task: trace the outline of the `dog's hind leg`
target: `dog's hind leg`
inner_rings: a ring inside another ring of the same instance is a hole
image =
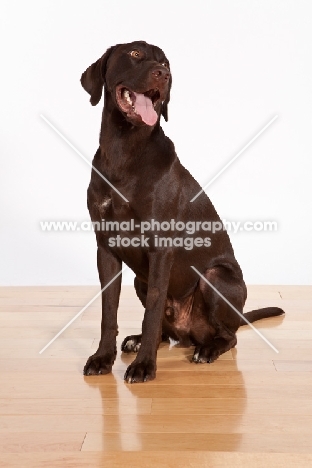
[[[218,265],[205,271],[205,276],[208,282],[201,278],[200,281],[200,289],[202,293],[208,317],[209,324],[214,330],[214,336],[210,335],[205,342],[198,343],[195,349],[192,361],[198,363],[206,362],[210,363],[216,360],[222,354],[234,347],[237,343],[236,332],[240,325],[240,318],[235,309],[242,313],[244,304],[246,299],[246,288],[241,275],[240,270],[233,269],[231,265]],[[219,294],[209,285],[211,284],[221,294]],[[225,297],[233,307],[232,307],[222,298]]]

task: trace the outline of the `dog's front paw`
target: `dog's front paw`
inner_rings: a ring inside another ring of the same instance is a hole
[[[132,336],[127,336],[122,343],[121,348],[122,351],[126,353],[130,353],[132,352],[136,353],[139,351],[141,344],[141,335],[130,335]]]
[[[215,349],[212,347],[207,347],[197,346],[195,349],[194,354],[192,358],[192,362],[199,363],[211,363],[215,361],[219,356],[220,354],[217,349]]]
[[[92,375],[107,374],[111,372],[112,366],[116,355],[112,356],[111,356],[107,354],[105,355],[101,355],[95,354],[91,356],[90,356],[85,366],[83,371],[84,375],[88,376]]]
[[[127,383],[131,383],[144,382],[155,379],[156,374],[156,365],[153,360],[149,360],[141,362],[137,362],[136,359],[128,368],[125,374],[124,379]]]

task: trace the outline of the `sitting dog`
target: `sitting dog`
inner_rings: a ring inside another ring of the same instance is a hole
[[[141,335],[127,337],[121,346],[124,352],[137,352],[137,356],[125,373],[125,380],[130,383],[155,379],[157,350],[161,340],[173,339],[187,346],[195,345],[193,361],[197,363],[210,363],[237,344],[236,331],[244,322],[241,317],[247,294],[242,272],[235,258],[227,232],[222,228],[207,238],[205,223],[220,223],[220,219],[210,199],[203,192],[192,204],[190,200],[202,189],[179,161],[173,143],[164,133],[160,125],[161,114],[167,122],[172,78],[168,59],[160,48],[140,41],[112,46],[82,74],[81,84],[90,95],[91,105],[97,105],[101,98],[103,89],[105,95],[99,146],[94,158],[90,184],[88,190],[88,207],[93,223],[110,222],[110,229],[96,229],[97,263],[102,292],[102,311],[101,338],[98,350],[88,360],[84,369],[85,376],[110,373],[116,356],[117,314],[121,284],[122,261],[135,272],[135,290],[145,309]],[[263,318],[282,314],[283,310],[275,306],[248,312],[245,316],[250,322]],[[166,242],[154,231],[145,238],[140,227],[144,223],[170,227],[170,234],[166,233]],[[189,233],[179,230],[182,225],[197,227],[189,244]],[[117,235],[113,228],[127,222],[128,230]]]

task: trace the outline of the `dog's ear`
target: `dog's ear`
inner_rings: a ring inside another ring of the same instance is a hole
[[[168,119],[168,104],[170,100],[170,93],[172,82],[172,77],[170,76],[169,86],[168,89],[168,93],[166,98],[162,104],[162,108],[161,113],[167,123]]]
[[[105,84],[105,76],[106,72],[107,62],[115,46],[112,46],[107,50],[103,56],[94,63],[88,67],[82,75],[80,80],[83,87],[90,95],[90,101],[93,106],[97,105],[101,98],[102,94],[103,87]]]

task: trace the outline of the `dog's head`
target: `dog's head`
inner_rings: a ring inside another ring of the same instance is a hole
[[[103,85],[106,91],[106,96],[110,95],[115,105],[131,124],[139,126],[146,125],[152,126],[156,124],[161,113],[167,122],[168,118],[168,103],[170,98],[171,76],[169,62],[161,49],[142,41],[137,41],[127,44],[120,44],[109,48],[102,57],[95,62],[82,74],[81,81],[82,86],[91,96],[90,101],[92,105],[96,105],[101,100]]]

